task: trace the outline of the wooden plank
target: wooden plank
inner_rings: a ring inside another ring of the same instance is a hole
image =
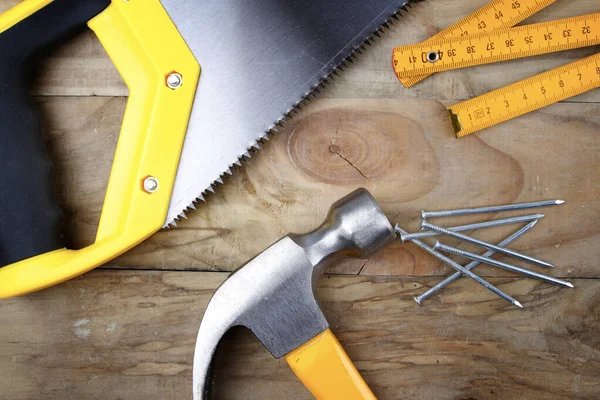
[[[576,60],[598,52],[598,46],[579,50],[558,53],[508,62],[452,71],[436,74],[410,89],[404,88],[397,80],[390,67],[392,50],[396,46],[424,41],[489,2],[489,0],[428,0],[413,7],[410,12],[370,46],[365,56],[360,58],[334,80],[332,87],[323,94],[328,97],[377,98],[417,98],[447,100],[465,100]],[[534,23],[593,13],[599,10],[597,1],[581,0],[567,1],[561,0],[529,18],[523,24]],[[600,91],[596,90],[569,100],[580,102],[600,102]]]
[[[417,307],[411,297],[437,280],[405,278],[332,277],[321,279],[318,293],[332,328],[377,396],[383,399],[413,398],[442,399],[472,398],[483,399],[597,399],[600,395],[600,342],[597,334],[600,304],[600,281],[575,279],[576,289],[562,289],[528,280],[491,280],[522,301],[526,308],[519,311],[465,278],[422,307]],[[191,397],[191,365],[196,334],[203,311],[213,291],[227,276],[223,273],[124,271],[97,271],[34,295],[2,301],[0,308],[3,322],[0,326],[0,385],[3,397],[14,400],[35,398],[54,399],[178,399]],[[227,337],[216,361],[217,399],[311,399],[282,359],[276,360],[246,331],[238,331]]]
[[[381,98],[416,98],[453,100],[466,99],[569,62],[598,51],[598,47],[515,61],[510,63],[485,66],[435,75],[413,88],[405,89],[396,79],[390,65],[392,49],[396,46],[424,40],[457,21],[488,2],[488,0],[473,0],[468,2],[456,0],[430,0],[412,7],[411,11],[368,50],[367,55],[359,58],[356,63],[337,79],[335,83],[324,95],[328,97]],[[40,75],[33,92],[40,95],[107,96],[125,96],[129,91],[100,44],[92,32],[88,31],[72,39],[53,53],[40,68]],[[598,11],[597,0],[560,1],[530,18],[526,23],[544,21],[591,13]],[[581,102],[600,102],[600,91],[594,91],[571,100]],[[0,0],[0,13],[18,2],[14,0]],[[510,67],[510,74],[505,73]]]
[[[200,318],[213,291],[227,276],[223,273],[159,271],[172,269],[233,270],[289,231],[308,231],[320,223],[332,201],[362,185],[373,192],[390,218],[409,230],[417,230],[418,210],[525,201],[559,197],[567,199],[566,206],[545,210],[548,216],[513,248],[558,264],[554,275],[569,278],[577,288],[568,290],[530,280],[506,279],[510,275],[480,266],[477,271],[499,286],[525,304],[526,310],[515,310],[469,280],[463,278],[418,308],[411,299],[452,271],[410,244],[395,243],[369,259],[344,260],[329,273],[364,275],[352,277],[332,276],[321,280],[318,293],[333,329],[377,395],[383,399],[410,398],[445,399],[596,399],[600,397],[600,343],[598,339],[598,279],[597,263],[600,256],[598,150],[597,132],[600,121],[600,91],[592,92],[459,141],[452,138],[443,107],[598,51],[594,48],[503,64],[439,74],[408,90],[399,85],[389,66],[391,48],[425,39],[488,1],[430,0],[418,5],[327,88],[320,97],[286,127],[178,229],[161,232],[106,267],[141,271],[100,270],[39,293],[0,302],[0,385],[3,397],[13,399],[190,398],[193,347]],[[58,200],[67,215],[69,242],[78,248],[93,241],[126,101],[128,90],[92,32],[86,32],[69,41],[43,63],[34,94],[52,96],[39,98],[49,152],[56,163]],[[274,360],[248,331],[238,330],[227,336],[216,362],[217,398],[311,399],[282,360]],[[598,11],[597,0],[560,1],[525,22],[537,22]],[[487,240],[499,240],[509,228],[475,234]],[[19,0],[0,0],[1,12]]]
[[[543,210],[548,215],[534,231],[514,244],[514,248],[553,262],[558,265],[555,275],[566,277],[598,277],[597,261],[600,257],[600,236],[597,223],[600,213],[600,183],[597,168],[600,150],[597,134],[600,121],[600,104],[559,104],[493,128],[479,135],[459,140],[453,138],[444,107],[440,102],[426,100],[320,99],[310,105],[223,186],[174,230],[161,232],[109,265],[122,268],[215,269],[233,270],[286,233],[309,231],[322,221],[331,203],[358,187],[366,187],[375,195],[392,221],[410,230],[418,230],[419,211],[559,198],[568,200],[564,206]],[[71,244],[77,248],[93,242],[125,103],[124,98],[46,98],[41,101],[50,152],[57,165],[57,189],[61,206],[66,210]],[[332,273],[391,275],[444,275],[449,269],[413,246],[397,243],[372,258],[373,264],[361,259],[344,263]],[[449,225],[512,215],[501,214],[439,222]],[[480,233],[484,239],[499,241],[510,229]],[[481,274],[495,274],[493,270],[481,267]]]

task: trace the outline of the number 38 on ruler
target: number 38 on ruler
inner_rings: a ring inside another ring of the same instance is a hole
[[[556,0],[495,0],[424,43],[394,48],[393,57],[394,70],[399,80],[407,87],[414,85],[433,73],[473,66],[600,44],[600,13],[510,28]],[[587,58],[527,79],[448,108],[455,135],[461,137],[515,117],[595,88],[600,87],[600,53]]]
[[[600,44],[600,13],[542,23],[503,29],[447,39],[436,39],[415,45],[401,46],[394,49],[393,60],[395,73],[399,77],[407,77],[490,63],[503,61]]]

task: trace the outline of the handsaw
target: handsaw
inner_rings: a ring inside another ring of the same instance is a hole
[[[24,294],[50,286],[88,271],[127,251],[163,227],[172,225],[226,174],[251,154],[284,119],[342,64],[403,9],[418,0],[92,0],[26,0],[0,16],[0,136],[5,142],[0,151],[0,266],[0,298]],[[87,27],[94,31],[130,89],[130,93],[106,194],[95,243],[80,250],[65,249],[59,224],[61,212],[52,195],[52,165],[44,150],[39,119],[27,92],[39,59],[61,41]]]

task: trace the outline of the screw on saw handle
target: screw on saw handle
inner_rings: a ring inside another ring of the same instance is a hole
[[[0,16],[0,62],[3,66],[0,88],[11,87],[11,96],[2,100],[4,111],[0,125],[10,123],[13,128],[1,130],[1,137],[6,143],[2,148],[16,152],[9,141],[24,140],[19,150],[27,155],[37,151],[27,166],[18,156],[9,163],[0,161],[0,196],[3,200],[0,222],[0,254],[22,239],[16,236],[30,237],[26,253],[12,254],[10,260],[25,258],[0,268],[0,299],[26,294],[73,278],[111,260],[145,240],[164,225],[179,160],[200,73],[199,65],[159,0],[135,1],[81,0],[26,0]],[[39,216],[26,214],[38,208],[49,209],[42,201],[52,204],[50,179],[43,189],[31,183],[23,183],[20,205],[16,202],[10,203],[10,184],[25,182],[23,169],[35,170],[28,175],[43,177],[51,174],[48,160],[44,156],[38,122],[24,128],[23,119],[34,118],[33,110],[27,100],[27,86],[36,61],[55,42],[76,32],[86,25],[94,31],[129,88],[130,92],[94,244],[75,250],[62,248],[56,232],[57,210]],[[173,82],[167,79],[175,73],[185,78],[185,83],[173,88]],[[6,204],[16,204],[9,213],[6,209]],[[22,99],[18,106],[10,98]],[[5,214],[20,214],[20,218]],[[28,117],[14,117],[20,113]]]
[[[5,265],[43,253],[63,247],[59,224],[61,211],[53,199],[52,165],[46,154],[42,137],[39,117],[28,93],[28,88],[39,59],[58,41],[68,37],[85,27],[86,22],[101,11],[110,3],[106,0],[56,0],[45,6],[48,1],[26,1],[0,17],[0,51],[0,170],[0,265]],[[40,7],[39,11],[31,12]]]

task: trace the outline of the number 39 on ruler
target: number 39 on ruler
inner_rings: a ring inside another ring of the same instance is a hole
[[[536,24],[510,28],[557,0],[495,0],[422,44],[396,47],[393,54],[393,66],[398,79],[407,87],[414,85],[433,73],[477,65],[600,44],[600,13],[593,14]],[[522,81],[448,108],[455,135],[461,137],[525,113],[584,92],[600,86],[600,54]]]
[[[402,77],[420,75],[485,64],[550,53],[600,44],[600,13],[582,16],[482,33],[454,39],[438,39],[420,44],[398,47],[394,49],[393,60],[396,75]]]

